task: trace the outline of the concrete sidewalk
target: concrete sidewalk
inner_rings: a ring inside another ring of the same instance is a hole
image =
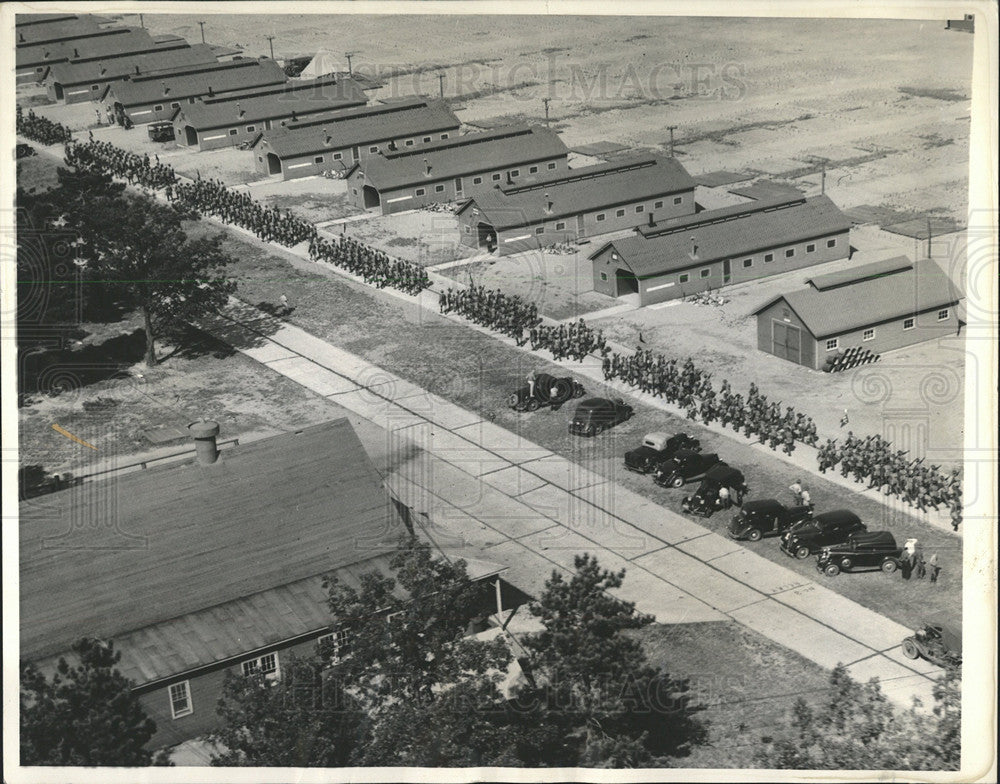
[[[628,575],[620,594],[664,623],[733,619],[828,669],[841,661],[859,681],[879,676],[887,695],[906,708],[914,695],[932,706],[932,678],[940,671],[927,663],[904,659],[899,645],[910,630],[736,544],[598,475],[352,354],[241,303],[235,303],[230,314],[203,321],[200,326],[251,357],[385,429],[399,466],[386,480],[396,495],[426,521],[423,532],[451,555],[488,559],[508,565],[511,582],[536,592],[553,568],[571,570],[574,554],[590,551],[608,568],[628,567]]]

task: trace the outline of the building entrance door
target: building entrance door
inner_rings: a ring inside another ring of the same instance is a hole
[[[731,261],[727,258],[723,263],[723,277],[722,281],[723,285],[728,284],[731,280]]]
[[[779,357],[801,364],[801,331],[797,326],[774,320],[772,324],[772,353]]]

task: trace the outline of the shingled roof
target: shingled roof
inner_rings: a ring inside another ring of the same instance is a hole
[[[410,100],[337,112],[326,112],[288,123],[284,130],[271,130],[264,133],[258,142],[265,141],[270,150],[281,158],[286,159],[323,152],[329,148],[341,149],[374,141],[439,132],[460,128],[460,122],[443,101],[431,101],[415,98]]]
[[[339,420],[223,450],[217,463],[207,466],[191,460],[95,481],[20,504],[20,614],[22,659],[34,660],[66,651],[81,635],[112,638],[301,581],[394,551],[404,530],[375,470],[347,419]]]
[[[195,97],[208,96],[211,92],[223,92],[275,85],[286,82],[287,78],[280,66],[272,60],[237,60],[235,61],[209,64],[199,69],[177,74],[144,76],[115,84],[109,88],[115,99],[125,107],[138,106],[163,101],[173,101]]]
[[[40,44],[85,37],[101,31],[100,25],[93,19],[87,16],[79,17],[73,16],[63,19],[54,21],[48,24],[40,24],[17,27],[15,37],[17,48]]]
[[[48,44],[35,45],[18,48],[16,52],[16,67],[21,68],[52,64],[73,59],[87,59],[99,57],[111,58],[128,54],[175,48],[183,48],[189,45],[185,42],[173,42],[159,46],[143,28],[113,28],[108,30],[101,30],[88,37]]]
[[[525,164],[564,156],[569,152],[559,137],[553,132],[544,128],[525,125],[514,125],[483,132],[466,134],[444,140],[423,143],[392,152],[371,156],[356,163],[347,173],[349,177],[359,168],[364,172],[367,182],[382,190],[391,190],[417,184]],[[432,169],[430,175],[425,174],[428,166]]]
[[[514,185],[508,185],[474,196],[460,209],[459,214],[474,203],[482,212],[485,220],[499,230],[533,224],[614,207],[621,204],[695,189],[695,181],[676,159],[652,155],[645,155],[614,162],[594,165],[542,177]]]
[[[367,103],[367,96],[357,83],[349,79],[341,80],[324,78],[306,83],[286,83],[286,89],[269,91],[262,95],[229,95],[182,106],[173,117],[200,131],[229,126],[234,124],[263,122],[265,120],[289,117],[297,113],[304,114],[338,108],[362,106]]]
[[[754,316],[784,298],[814,336],[818,339],[956,304],[962,297],[947,275],[935,261],[926,258],[913,263],[904,255],[813,278],[807,287],[773,298],[753,312]]]
[[[127,76],[138,76],[164,72],[180,73],[218,62],[213,48],[203,43],[181,49],[148,52],[110,59],[106,61],[94,60],[64,62],[53,65],[46,80],[66,86],[119,80]]]
[[[669,226],[668,232],[643,237],[645,227],[640,227],[636,235],[609,242],[590,255],[591,259],[611,246],[638,277],[653,277],[674,271],[850,230],[851,222],[827,196],[817,196],[812,198],[762,206],[760,202],[698,213],[690,218],[661,222],[660,227]],[[692,235],[697,249],[697,256],[691,257]],[[723,213],[722,220],[713,220],[713,213]]]

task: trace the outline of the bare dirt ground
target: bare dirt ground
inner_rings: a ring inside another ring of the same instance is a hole
[[[451,210],[418,210],[388,215],[378,215],[372,212],[370,218],[346,223],[346,234],[378,248],[391,256],[428,266],[432,266],[477,254],[478,250],[460,243],[457,217],[450,211]],[[328,227],[329,231],[340,233],[340,224]]]
[[[344,180],[316,176],[285,181],[274,179],[264,179],[256,181],[249,188],[249,192],[252,197],[265,204],[290,210],[311,223],[324,223],[341,218],[357,215],[364,212],[347,202],[347,188]]]

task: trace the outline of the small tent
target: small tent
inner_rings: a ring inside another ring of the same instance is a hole
[[[317,52],[313,58],[298,76],[304,79],[315,78],[347,69],[341,63],[339,57],[328,50],[323,49]]]

